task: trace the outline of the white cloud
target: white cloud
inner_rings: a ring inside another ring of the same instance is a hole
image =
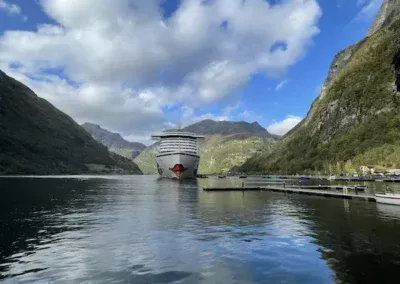
[[[382,3],[383,0],[368,0],[370,1],[364,0],[358,0],[357,5],[361,8],[357,15],[356,14],[355,18],[349,23],[352,24],[359,22],[363,22],[368,21],[372,21],[379,11],[381,7]]]
[[[207,119],[211,119],[217,121],[227,121],[231,118],[228,113],[226,113],[219,115],[213,114],[211,113],[195,114],[195,109],[191,107],[185,106],[184,105],[181,109],[182,113],[179,123],[176,124],[176,126],[181,125],[179,126],[184,127],[202,120]]]
[[[86,0],[41,0],[44,12],[55,21],[55,25],[41,24],[36,31],[6,31],[0,38],[0,68],[30,86],[39,94],[80,122],[88,120],[128,136],[142,136],[169,123],[164,109],[181,105],[192,109],[229,98],[255,74],[261,73],[269,75],[280,74],[300,60],[319,30],[317,24],[322,12],[316,0],[289,0],[273,5],[264,0],[218,0],[212,1],[182,0],[176,11],[167,17],[162,14],[158,0],[120,0],[108,1]],[[230,117],[224,114],[217,116],[203,112],[195,118],[208,117],[218,119]],[[20,68],[10,68],[16,65]]]
[[[179,108],[179,121],[173,124],[173,128],[179,125],[183,127],[200,121],[205,119],[209,119],[217,121],[235,121],[239,119],[244,119],[253,121],[261,118],[260,117],[247,110],[244,109],[242,102],[239,101],[231,105],[228,105],[223,108],[217,113],[203,113],[199,109],[188,106],[183,106]]]
[[[0,10],[5,10],[7,13],[12,14],[19,14],[21,13],[21,9],[18,5],[14,4],[11,4],[3,0],[0,0]]]
[[[17,15],[21,16],[22,20],[25,22],[28,20],[27,16],[24,15],[23,16],[21,7],[15,4],[10,3],[4,0],[0,0],[0,12],[3,11],[10,15]]]
[[[280,82],[279,82],[275,89],[277,91],[281,90],[289,81],[290,80],[284,80]]]
[[[284,135],[292,129],[299,123],[301,122],[302,118],[297,116],[292,116],[290,115],[281,121],[278,121],[273,123],[267,127],[267,130],[271,133],[277,135]]]

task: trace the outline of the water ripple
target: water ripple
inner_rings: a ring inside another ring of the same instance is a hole
[[[4,198],[0,199],[0,282],[11,283],[241,283],[371,283],[384,282],[396,276],[400,267],[400,248],[397,243],[400,236],[400,208],[370,203],[263,192],[248,192],[206,193],[200,189],[208,183],[214,183],[213,179],[181,183],[145,176],[141,177],[85,177],[73,178],[8,179],[2,180]]]

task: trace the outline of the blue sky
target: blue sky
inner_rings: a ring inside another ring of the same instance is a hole
[[[60,0],[27,1],[23,0],[0,0],[0,69],[22,81],[80,123],[90,121],[119,132],[131,140],[147,142],[151,132],[179,124],[185,125],[205,118],[235,120],[256,121],[276,134],[283,134],[305,116],[324,81],[333,58],[339,51],[364,38],[381,4],[382,0],[288,0],[284,1],[246,0],[211,0],[207,1],[185,0],[152,1],[119,0],[100,5],[96,1]]]

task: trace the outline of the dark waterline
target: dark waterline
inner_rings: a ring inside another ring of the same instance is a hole
[[[203,192],[201,187],[236,184],[242,181],[230,180],[206,179],[192,182],[183,182],[161,179],[154,176],[139,176],[135,177],[15,178],[0,179],[0,282],[11,283],[242,283],[271,283],[392,283],[397,277],[400,266],[400,207],[365,202],[265,192]],[[371,184],[369,191],[378,190],[385,185]]]

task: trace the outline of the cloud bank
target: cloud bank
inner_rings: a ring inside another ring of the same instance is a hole
[[[166,14],[158,0],[120,0],[108,1],[86,0],[41,0],[40,4],[45,12],[56,24],[39,24],[36,31],[6,31],[0,38],[0,68],[25,83],[40,95],[71,116],[79,122],[94,122],[126,136],[147,136],[151,132],[171,125],[168,114],[171,109],[178,109],[182,117],[190,115],[193,109],[200,109],[211,104],[224,102],[256,74],[274,75],[283,73],[303,57],[316,34],[320,33],[317,24],[322,12],[316,0],[286,0],[274,5],[264,0],[216,0],[212,1],[182,0],[175,11]],[[211,117],[205,113],[198,117]]]

